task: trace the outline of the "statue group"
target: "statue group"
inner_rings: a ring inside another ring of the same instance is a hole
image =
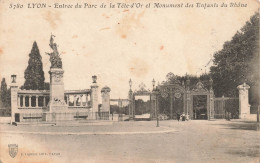
[[[62,63],[59,52],[58,51],[56,42],[55,44],[54,41],[53,37],[56,37],[53,35],[51,35],[50,42],[49,46],[50,46],[53,51],[52,53],[47,53],[50,57],[50,59],[49,59],[51,63],[51,67],[49,68],[62,68]]]

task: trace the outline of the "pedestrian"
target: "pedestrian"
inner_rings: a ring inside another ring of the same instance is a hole
[[[187,113],[186,118],[186,120],[189,121],[189,115]]]
[[[177,113],[177,118],[178,122],[180,119],[180,115],[181,114]]]
[[[185,121],[185,113],[183,111],[183,114],[181,116],[182,121]]]
[[[226,120],[229,121],[230,121],[230,117],[231,113],[229,112],[227,112],[226,116]]]

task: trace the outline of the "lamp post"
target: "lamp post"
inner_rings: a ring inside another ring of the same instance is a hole
[[[210,78],[209,82],[210,84],[210,90],[214,89],[213,88],[213,81],[211,77]]]
[[[130,116],[131,112],[133,116],[133,110],[132,112],[133,109],[133,105],[132,107],[133,103],[132,99],[133,101],[132,96],[132,91],[131,86],[132,88],[132,81],[130,77],[129,84],[130,88],[129,93],[129,121],[131,117]]]
[[[152,81],[153,89],[154,91],[155,82],[154,78]]]
[[[129,83],[130,89],[131,90],[132,85],[132,81],[130,77]]]
[[[156,105],[157,119],[157,127],[159,127],[159,117],[158,104],[158,98],[159,90],[157,86],[155,90],[156,98]]]
[[[118,121],[121,121],[121,116],[122,118],[121,113],[121,99],[119,98],[118,102],[119,110]]]
[[[191,105],[190,107],[191,104],[190,103],[191,98],[190,95],[190,80],[188,75],[186,73],[187,78],[186,82],[186,86],[187,88],[186,89],[187,93],[186,91],[187,95],[187,104],[186,108],[187,106],[187,111],[186,111],[189,116],[189,112],[192,116],[194,114],[191,114],[190,109]]]

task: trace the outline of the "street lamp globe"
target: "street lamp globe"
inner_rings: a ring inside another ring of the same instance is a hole
[[[154,89],[155,84],[155,80],[153,78],[152,82],[153,88]]]

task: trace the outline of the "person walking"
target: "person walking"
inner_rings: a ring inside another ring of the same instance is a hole
[[[177,113],[177,118],[178,122],[180,119],[180,115],[181,114]]]
[[[185,113],[183,111],[183,114],[181,116],[182,121],[185,121]]]
[[[186,117],[186,121],[189,121],[189,114],[187,114]]]
[[[232,117],[231,112],[229,112],[228,117],[229,117],[229,121],[230,121]]]

